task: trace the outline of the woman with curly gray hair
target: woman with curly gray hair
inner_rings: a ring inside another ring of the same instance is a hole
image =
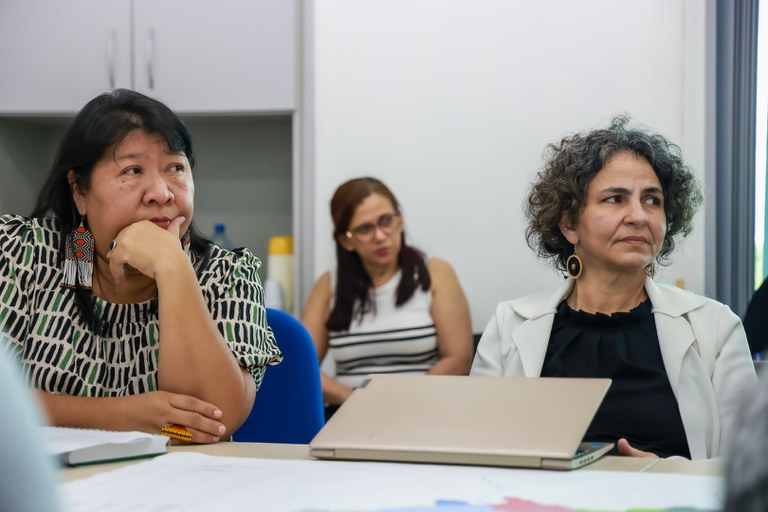
[[[722,455],[733,428],[736,397],[757,382],[741,320],[726,306],[716,301],[654,281],[656,264],[666,263],[678,237],[690,234],[694,215],[703,197],[694,175],[684,162],[679,147],[667,141],[663,136],[630,126],[628,117],[615,117],[609,127],[567,137],[547,147],[546,162],[531,187],[526,206],[528,246],[565,273],[568,282],[556,293],[542,293],[500,303],[480,342],[470,374],[539,377],[612,378],[612,384],[587,433],[585,440],[616,443],[617,454],[636,456],[680,456],[697,459]]]

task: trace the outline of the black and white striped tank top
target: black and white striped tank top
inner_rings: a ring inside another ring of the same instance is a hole
[[[430,312],[432,297],[431,292],[418,288],[409,301],[395,308],[396,293],[401,274],[399,270],[387,283],[372,290],[372,299],[375,304],[375,312],[369,312],[358,322],[354,317],[348,331],[333,331],[329,333],[329,351],[336,363],[336,377],[340,382],[357,388],[364,380],[366,375],[373,373],[425,373],[438,359],[436,328]],[[332,272],[332,282],[336,279]]]

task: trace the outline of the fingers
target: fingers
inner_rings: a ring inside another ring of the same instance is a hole
[[[658,458],[658,456],[651,452],[642,451],[631,446],[625,438],[621,438],[617,443],[618,450],[619,454],[623,456],[640,457],[647,457]]]
[[[191,396],[162,391],[149,392],[115,398],[121,406],[116,408],[116,421],[119,425],[118,430],[137,430],[157,434],[163,433],[179,444],[191,432],[191,438],[187,442],[198,443],[217,443],[227,433],[225,425],[220,421],[223,412],[214,405]]]
[[[169,393],[169,405],[173,408],[172,415],[169,419],[171,423],[185,427],[192,432],[192,442],[199,443],[214,443],[219,442],[221,438],[226,432],[226,427],[219,420],[222,415],[222,411],[214,405],[190,396]]]
[[[178,216],[172,220],[167,229],[170,232],[174,234],[178,238],[180,238],[181,233],[180,231],[181,227],[185,220],[186,220],[184,216]]]
[[[632,456],[632,453],[637,450],[633,449],[626,439],[622,438],[618,440],[617,445],[619,455],[624,456]]]
[[[185,427],[191,432],[192,436],[190,442],[200,444],[212,444],[220,442],[222,438],[226,433],[226,428],[221,423],[214,423],[218,426],[215,435],[208,430],[200,430],[189,426]],[[205,428],[210,428],[210,425],[205,425]],[[197,418],[202,418],[198,416]]]
[[[109,245],[109,250],[107,254],[107,260],[108,258],[110,272],[116,284],[119,284],[125,281],[125,265],[120,259],[114,256],[118,244],[117,240],[112,240]]]
[[[173,440],[173,444],[186,444],[190,443],[197,444],[214,444],[221,441],[223,434],[212,434],[206,431],[197,430],[188,426],[184,426],[176,424],[172,424],[176,429],[180,429],[189,434],[189,439],[182,439],[177,436],[169,436]],[[220,428],[224,429],[223,424]]]

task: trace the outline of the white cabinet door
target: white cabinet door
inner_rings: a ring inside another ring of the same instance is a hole
[[[126,0],[73,0],[59,1],[37,0],[0,0],[0,113],[7,114],[39,113],[52,114],[71,114],[76,112],[93,96],[111,87],[131,87],[131,51],[130,2]]]
[[[175,111],[184,113],[207,112],[284,112],[293,110],[295,103],[295,0],[134,0],[134,86],[137,90],[166,102]]]

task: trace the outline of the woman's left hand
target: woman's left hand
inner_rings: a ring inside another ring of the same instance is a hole
[[[617,445],[620,456],[642,457],[655,458],[659,458],[657,455],[651,452],[643,451],[632,447],[629,443],[625,438],[620,438]]]
[[[159,264],[173,264],[173,256],[181,254],[180,247],[180,228],[186,217],[178,216],[171,221],[168,227],[164,230],[150,221],[140,221],[123,228],[114,240],[114,248],[108,252],[110,272],[117,284],[125,281],[128,266],[143,274],[156,280],[159,269]]]

